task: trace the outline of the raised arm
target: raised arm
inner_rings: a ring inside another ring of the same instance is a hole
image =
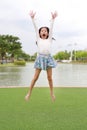
[[[30,11],[30,13],[29,14],[32,20],[35,30],[36,34],[36,35],[37,40],[39,36],[38,29],[35,22],[35,18],[36,12]]]
[[[49,38],[52,39],[53,28],[53,24],[55,19],[58,15],[56,11],[53,13],[52,11],[51,14],[52,18],[51,19],[50,27]]]
[[[58,15],[57,11],[53,12],[55,13],[51,12],[52,18],[53,19],[55,19]]]

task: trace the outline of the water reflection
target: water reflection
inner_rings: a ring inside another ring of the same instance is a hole
[[[87,87],[87,75],[86,77],[87,69],[87,65],[85,64],[59,64],[57,68],[55,70],[54,76],[55,84],[56,86],[58,82],[58,86],[69,87]],[[56,72],[57,72],[58,72],[57,74]],[[55,72],[56,74],[55,76]]]
[[[87,75],[86,77],[87,69],[87,65],[85,64],[58,64],[56,68],[54,69],[53,70],[53,76],[54,86],[57,87],[87,87]],[[28,64],[24,67],[0,67],[0,86],[29,86],[30,83],[32,79],[34,72],[33,63],[30,63]],[[47,76],[45,71],[42,71],[38,80],[35,86],[38,86],[43,87],[48,86]]]

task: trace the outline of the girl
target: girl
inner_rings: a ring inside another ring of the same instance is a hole
[[[50,29],[47,27],[42,27],[38,30],[40,31],[38,31],[34,18],[35,18],[35,15],[36,13],[32,11],[30,11],[30,16],[32,20],[35,30],[36,34],[37,42],[36,41],[38,48],[38,52],[37,57],[35,61],[34,67],[35,69],[35,73],[30,85],[30,88],[28,93],[25,97],[25,100],[29,100],[31,95],[32,90],[40,74],[41,70],[46,70],[47,74],[47,76],[50,88],[50,94],[53,102],[55,100],[55,96],[53,91],[53,87],[52,72],[52,68],[56,67],[56,63],[51,55],[51,52],[50,52],[52,40],[53,39],[52,36],[53,24],[54,20],[57,16],[57,12],[56,11],[53,13],[51,13],[52,17],[51,22]]]

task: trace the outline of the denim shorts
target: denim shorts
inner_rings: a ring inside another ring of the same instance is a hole
[[[43,70],[47,70],[49,68],[55,68],[57,64],[57,63],[54,59],[49,53],[48,55],[42,54],[38,54],[37,58],[36,59],[34,64],[34,68],[37,68]]]

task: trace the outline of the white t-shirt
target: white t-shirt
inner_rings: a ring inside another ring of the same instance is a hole
[[[43,54],[50,54],[51,52],[51,43],[49,39],[44,39],[44,40],[40,38],[39,38],[37,43],[38,49],[38,53]]]
[[[32,19],[33,23],[36,33],[36,39],[37,37],[36,41],[37,39],[38,53],[43,54],[51,54],[51,49],[52,39],[52,35],[53,25],[54,19],[51,20],[51,22],[49,30],[49,37],[46,39],[41,39],[39,35],[39,31],[37,27],[34,19]]]

